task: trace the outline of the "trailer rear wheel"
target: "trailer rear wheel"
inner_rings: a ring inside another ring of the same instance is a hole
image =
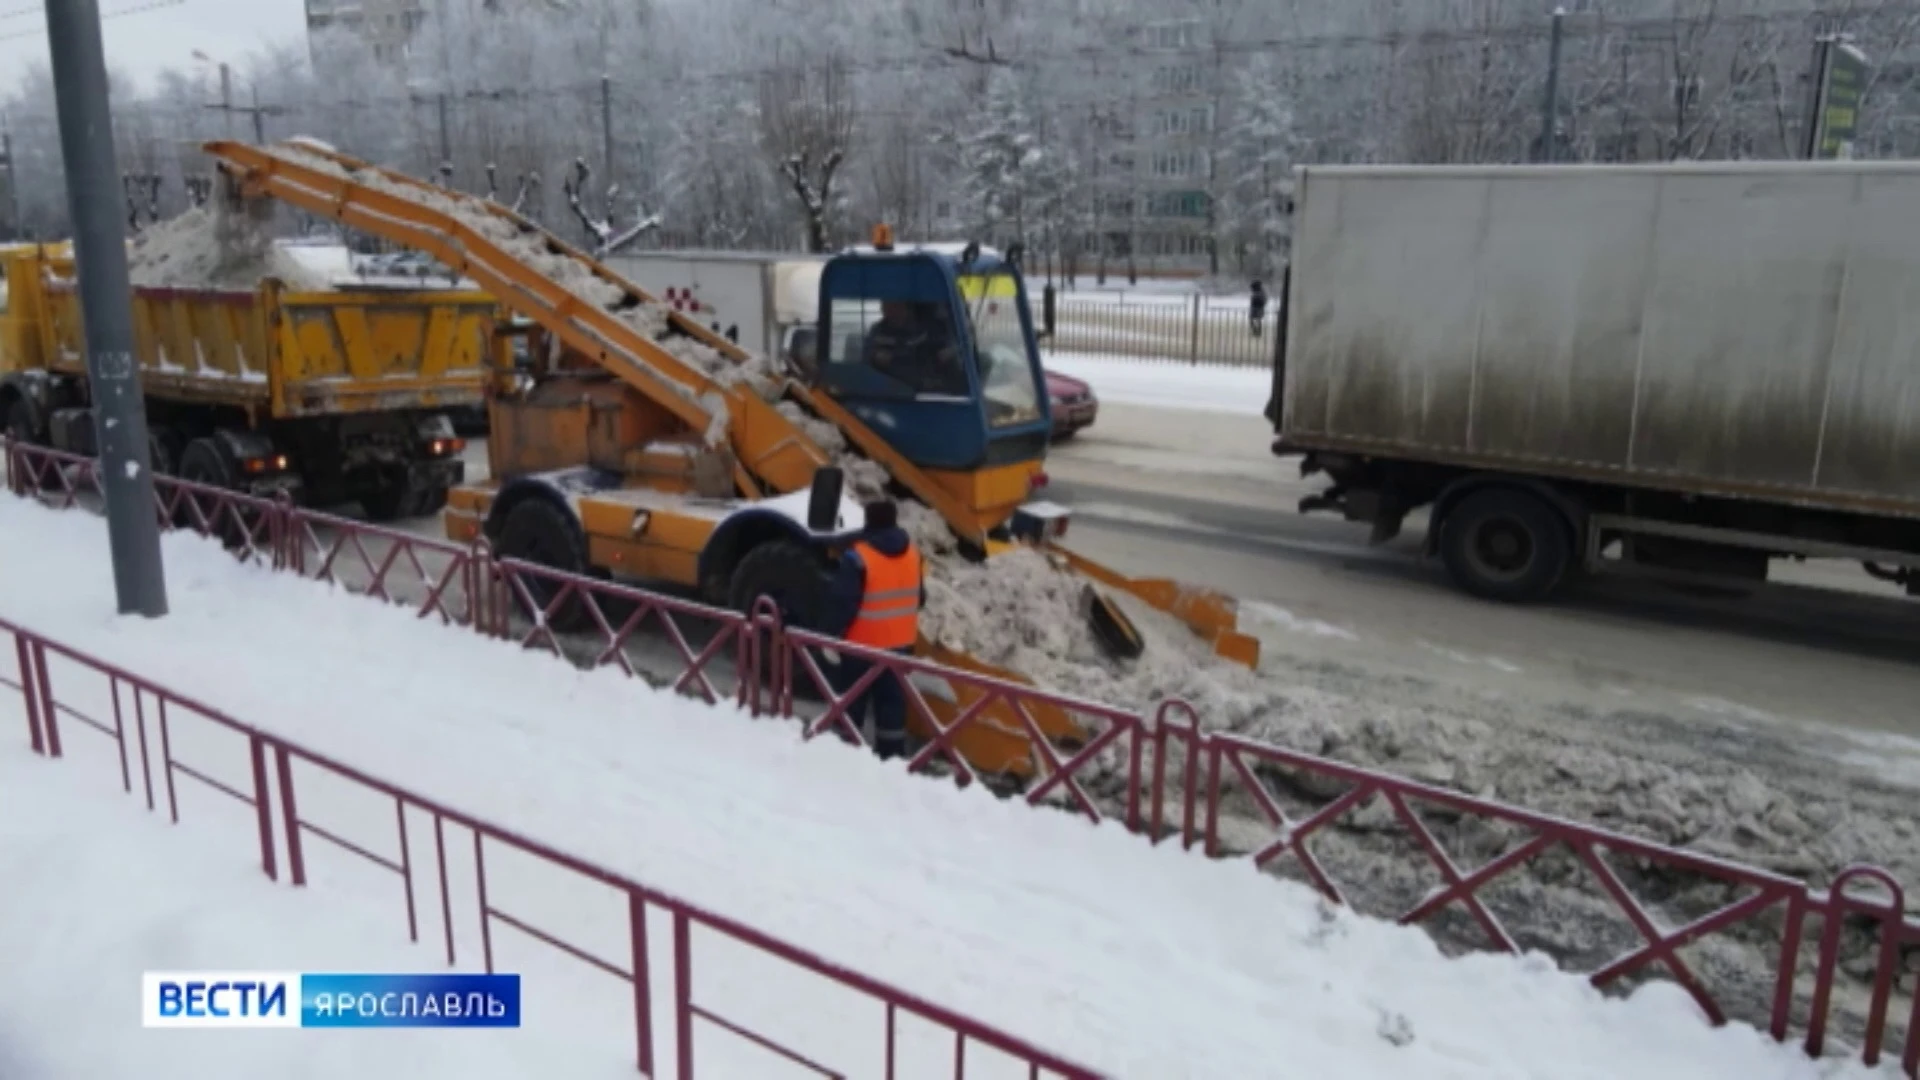
[[[1550,594],[1567,575],[1574,552],[1569,528],[1554,508],[1530,492],[1509,488],[1493,488],[1467,495],[1443,520],[1440,539],[1440,554],[1452,578],[1465,592],[1483,599],[1514,603],[1540,600]]]
[[[495,543],[495,553],[501,558],[518,560],[571,575],[588,576],[584,539],[577,524],[565,510],[544,498],[527,498],[512,506]],[[531,618],[550,608],[563,586],[544,577],[529,575],[519,578],[537,609],[531,609],[517,588],[509,590],[522,615]],[[585,604],[571,597],[544,617],[548,625],[557,632],[568,633],[584,630],[592,623]]]

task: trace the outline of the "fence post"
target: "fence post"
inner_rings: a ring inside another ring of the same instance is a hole
[[[36,699],[36,683],[32,675],[33,668],[29,658],[29,647],[27,639],[19,630],[15,635],[19,680],[23,697],[32,753],[46,757],[46,746]]]
[[[646,929],[646,910],[644,896],[636,889],[629,888],[629,909],[631,961],[633,978],[638,1071],[647,1076],[654,1075],[651,980],[650,961]]]
[[[1197,366],[1199,361],[1200,334],[1203,298],[1198,293],[1193,297],[1191,309],[1190,346],[1190,364]]]
[[[264,738],[256,731],[250,736],[249,747],[262,869],[270,880],[278,880],[272,821],[272,807],[267,776]],[[170,757],[167,769],[171,770]]]

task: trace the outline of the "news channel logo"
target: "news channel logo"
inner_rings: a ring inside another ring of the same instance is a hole
[[[195,972],[145,972],[142,977],[142,1024],[148,1028],[516,1028],[520,1026],[520,977],[516,974],[414,974],[201,971]]]

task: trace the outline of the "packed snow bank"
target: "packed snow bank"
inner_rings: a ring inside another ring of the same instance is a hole
[[[1608,1000],[1538,957],[1445,959],[1426,935],[1325,907],[1303,889],[1262,877],[1243,863],[1205,861],[1104,826],[916,778],[828,741],[802,744],[792,724],[760,722],[656,692],[608,671],[589,673],[304,580],[243,566],[206,542],[174,533],[165,543],[172,613],[161,621],[114,617],[104,525],[98,518],[0,501],[0,612],[128,667],[154,674],[272,730],[690,900],[1113,1074],[1142,1077],[1271,1075],[1276,1061],[1304,1074],[1352,1076],[1792,1078],[1894,1076],[1841,1062],[1813,1063],[1746,1026],[1708,1027],[1676,987],[1655,984],[1627,1000]],[[351,808],[304,794],[301,805],[328,828],[350,829]],[[619,911],[565,910],[578,929]],[[391,823],[390,804],[365,811]]]
[[[266,278],[276,278],[293,291],[320,291],[330,288],[329,275],[277,244],[259,220],[230,211],[224,203],[215,202],[150,226],[133,238],[129,250],[129,273],[135,286],[210,289],[255,290]]]
[[[140,1027],[140,976],[145,970],[440,971],[433,949],[411,947],[393,925],[391,894],[379,908],[357,896],[296,891],[268,882],[248,857],[258,849],[238,815],[229,824],[201,819],[174,828],[119,791],[115,772],[39,758],[25,750],[18,697],[10,692],[0,702],[0,898],[0,1077],[16,1080],[140,1077],[155,1080],[239,1080],[244,1076],[328,1080],[357,1075],[474,1080],[489,1078],[631,1076],[631,1062],[550,1027],[513,1030],[260,1031],[150,1030]],[[525,983],[532,1008],[547,987]],[[548,995],[543,1016],[566,1015]]]
[[[1215,412],[1262,417],[1271,392],[1272,372],[1267,368],[1188,364],[1172,361],[1130,360],[1067,352],[1045,356],[1046,368],[1090,383],[1100,401],[1137,406]]]

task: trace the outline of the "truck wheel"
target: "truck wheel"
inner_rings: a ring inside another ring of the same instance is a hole
[[[511,508],[493,547],[499,557],[519,560],[568,574],[589,576],[585,545],[578,523],[567,512],[543,498],[527,498]],[[550,605],[563,586],[542,578],[529,576],[521,579],[539,610],[530,610],[517,589],[510,591],[523,616],[533,618]],[[577,632],[593,624],[585,605],[571,598],[545,619],[556,632],[568,633]]]
[[[417,514],[421,516],[437,514],[445,509],[449,500],[449,488],[443,485],[435,485],[422,492],[418,503]]]
[[[5,429],[7,437],[12,441],[21,445],[34,445],[36,441],[33,408],[25,398],[18,398],[11,403],[5,418]]]
[[[252,525],[251,515],[236,505],[231,511],[221,502],[212,500],[193,492],[181,491],[174,515],[174,527],[194,530],[219,539],[228,547],[244,547],[248,541],[247,526]],[[178,479],[228,491],[236,491],[238,469],[225,447],[214,439],[203,438],[190,441],[181,454],[178,467]],[[245,523],[235,520],[236,512],[249,519]],[[193,506],[198,506],[200,515],[194,513]]]
[[[381,482],[362,490],[358,500],[369,520],[380,523],[391,522],[416,515],[420,497],[404,472],[383,478]]]
[[[1521,490],[1500,488],[1470,494],[1448,513],[1441,530],[1440,554],[1453,580],[1465,591],[1479,598],[1514,603],[1533,601],[1549,595],[1564,579],[1572,561],[1572,541],[1568,527],[1555,510],[1538,497]]]
[[[823,630],[831,597],[828,571],[819,555],[805,545],[789,540],[772,540],[755,546],[738,563],[731,578],[728,596],[728,605],[737,611],[750,612],[759,596],[769,596],[778,604],[784,624],[812,630]]]

